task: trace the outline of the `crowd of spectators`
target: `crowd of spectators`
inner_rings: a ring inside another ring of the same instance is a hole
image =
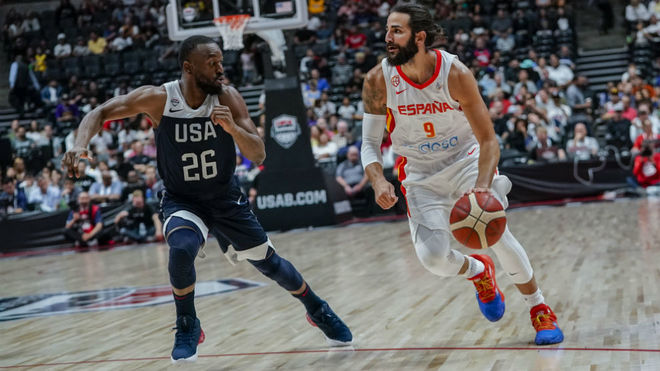
[[[128,92],[144,80],[123,78],[85,79],[76,74],[55,76],[51,67],[62,73],[63,61],[95,54],[110,59],[115,54],[156,48],[160,60],[172,60],[178,47],[166,37],[164,0],[83,1],[78,8],[63,0],[49,18],[37,12],[22,14],[10,10],[4,22],[4,47],[13,62],[10,67],[11,102],[20,113],[41,112],[42,116],[26,125],[15,119],[4,135],[13,143],[14,161],[1,172],[3,192],[0,196],[4,212],[77,209],[80,195],[88,195],[91,205],[126,203],[127,209],[140,207],[136,195],[148,204],[153,203],[162,184],[155,168],[156,148],[149,118],[142,115],[104,123],[102,131],[91,140],[92,160],[80,163],[80,179],[69,179],[58,167],[62,153],[72,147],[81,117],[108,98]],[[590,91],[588,78],[576,72],[575,20],[570,1],[460,1],[447,0],[426,2],[443,32],[434,46],[455,54],[475,74],[501,144],[503,161],[527,163],[595,158],[611,148],[649,160],[638,166],[651,180],[655,147],[648,151],[660,129],[658,105],[659,82],[633,64],[619,81],[612,81],[604,92]],[[355,149],[360,147],[361,121],[364,110],[360,95],[365,74],[384,57],[385,20],[394,0],[351,1],[331,0],[311,8],[309,25],[292,33],[314,156],[318,164],[344,181],[347,194],[359,193],[366,185],[354,171]],[[233,58],[225,57],[228,83],[238,86],[259,83],[263,73],[255,37],[246,35],[246,48]],[[248,183],[259,170],[237,153],[237,175]],[[394,174],[396,159],[387,134],[382,144],[385,164]],[[121,238],[136,239],[135,224],[124,228]],[[263,134],[264,120],[255,120]],[[650,15],[644,29],[655,24]],[[70,237],[82,244],[82,234]],[[658,9],[653,1],[646,9]],[[647,177],[638,183],[648,184]]]

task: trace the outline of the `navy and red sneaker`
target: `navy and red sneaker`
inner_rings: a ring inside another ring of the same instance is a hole
[[[177,317],[176,326],[175,343],[171,355],[171,359],[172,363],[194,362],[198,359],[197,350],[198,344],[204,343],[205,335],[201,327],[199,319],[188,315],[182,315]]]
[[[339,317],[335,314],[327,303],[328,302],[324,302],[314,314],[307,313],[306,318],[311,325],[319,328],[324,334],[330,346],[346,346],[352,344],[352,335],[350,330]]]

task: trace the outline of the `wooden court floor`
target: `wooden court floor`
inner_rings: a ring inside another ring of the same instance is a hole
[[[507,310],[500,322],[490,323],[480,315],[471,283],[462,278],[439,278],[425,271],[415,256],[406,221],[366,224],[275,234],[271,236],[280,254],[293,262],[320,296],[324,297],[352,329],[356,341],[353,348],[327,349],[323,335],[305,321],[303,307],[276,285],[259,275],[249,264],[231,265],[221,256],[214,241],[207,248],[207,259],[197,259],[198,282],[230,278],[260,282],[266,285],[197,298],[197,309],[207,341],[199,347],[200,359],[188,368],[203,370],[417,370],[660,370],[660,199],[640,199],[583,205],[512,210],[508,215],[510,228],[526,248],[546,298],[557,314],[566,339],[560,346],[535,347],[528,311],[514,286],[500,273],[497,278],[506,296]],[[0,367],[18,367],[40,369],[152,369],[182,368],[170,365],[169,355],[173,341],[174,306],[170,304],[0,321]],[[131,248],[0,260],[0,297],[167,285],[167,246],[155,244]]]

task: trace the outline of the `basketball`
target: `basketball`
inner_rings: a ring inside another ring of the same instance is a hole
[[[452,233],[457,241],[469,248],[476,249],[484,249],[498,242],[504,232],[506,225],[506,218],[504,209],[502,205],[492,194],[484,192],[472,193],[462,196],[455,204],[450,214],[450,225]]]

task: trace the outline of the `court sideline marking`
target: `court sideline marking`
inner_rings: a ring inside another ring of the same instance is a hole
[[[590,348],[568,347],[413,347],[391,348],[361,348],[355,349],[348,347],[348,348],[304,350],[261,352],[215,354],[199,355],[200,358],[238,357],[251,356],[263,356],[274,355],[297,354],[329,353],[338,352],[388,352],[411,351],[435,351],[433,350],[448,351],[500,350],[517,351],[525,350],[532,351],[575,351],[598,352],[619,352],[652,353],[660,353],[660,349],[617,348]],[[116,362],[146,361],[161,360],[170,360],[169,356],[161,357],[148,357],[116,359],[94,360],[30,364],[6,366],[0,366],[0,369],[55,366],[68,365],[94,364]]]

